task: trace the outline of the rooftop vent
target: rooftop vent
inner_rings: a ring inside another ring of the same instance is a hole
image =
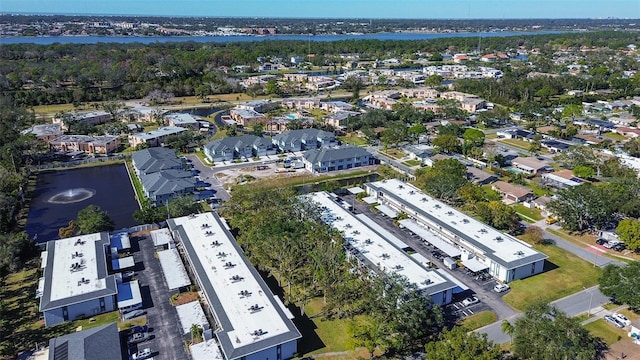
[[[500,242],[504,241],[503,240],[503,239],[501,236],[497,236],[495,239],[495,241]]]
[[[381,255],[383,259],[389,259],[390,257],[390,255],[386,253],[384,253]]]
[[[242,298],[251,296],[252,293],[250,291],[246,290],[243,290],[239,292],[238,295]]]
[[[520,251],[518,251],[514,253],[514,255],[519,256],[523,256],[524,254],[524,252]]]
[[[224,265],[225,268],[228,269],[235,267],[236,265],[231,262],[226,262]]]
[[[251,335],[256,336],[260,336],[266,334],[266,332],[261,329],[258,329],[251,333]]]
[[[426,202],[429,200],[425,197],[422,197],[421,200],[422,202]]]
[[[223,258],[227,256],[228,255],[224,252],[218,252],[217,255],[218,257],[222,257]]]
[[[74,246],[80,245],[84,245],[86,241],[84,241],[81,239],[77,239],[77,240],[74,244]]]
[[[446,214],[450,216],[452,216],[454,213],[452,211],[448,211]]]
[[[238,282],[243,280],[243,277],[242,277],[238,275],[235,275],[230,278],[230,280],[233,282]]]
[[[403,189],[404,187],[404,186],[400,184],[399,186],[398,184],[398,189]]]
[[[211,247],[216,247],[221,245],[221,243],[220,242],[216,240],[217,241],[213,241],[211,244]]]
[[[205,223],[201,225],[201,228],[208,228],[211,226],[207,223]]]
[[[440,209],[441,207],[441,205],[437,204],[434,206],[436,209]]]
[[[465,219],[462,220],[462,222],[466,224],[469,223],[469,220],[465,218]]]
[[[72,253],[72,259],[74,259],[78,257],[82,257],[83,255],[83,254],[77,251],[74,253]]]
[[[487,233],[487,229],[483,228],[482,227],[479,231],[479,232],[484,234]]]
[[[429,279],[426,279],[426,280],[422,282],[422,284],[427,285],[429,285],[433,283],[433,281]]]
[[[413,195],[415,193],[412,189],[409,193],[409,194]]]
[[[250,306],[249,309],[250,312],[253,313],[257,312],[263,309],[263,307],[262,307],[257,304]]]

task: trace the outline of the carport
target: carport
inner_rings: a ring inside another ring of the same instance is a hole
[[[431,244],[443,252],[448,256],[452,258],[460,257],[461,251],[452,245],[437,236],[418,224],[413,220],[410,219],[400,220],[400,224],[404,226],[412,232]]]
[[[120,271],[127,269],[133,268],[135,265],[134,257],[133,256],[129,256],[127,257],[112,259],[112,265],[113,271],[117,272]]]
[[[376,206],[376,210],[377,209],[382,213],[392,219],[394,219],[396,218],[398,214],[397,212],[386,205],[381,204],[381,205]]]
[[[163,251],[158,251],[157,254],[169,290],[176,290],[191,285],[191,283],[186,270],[181,260],[177,249],[171,249]]]
[[[483,263],[478,260],[474,257],[475,258],[471,258],[462,261],[462,264],[471,271],[475,273],[485,270],[487,270],[489,267]]]

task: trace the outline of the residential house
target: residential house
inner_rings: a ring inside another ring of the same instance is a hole
[[[239,136],[224,138],[209,143],[204,146],[204,152],[208,159],[213,162],[220,161],[232,161],[233,159],[259,157],[260,156],[274,155],[276,152],[276,148],[270,140],[260,137],[252,135]]]
[[[184,164],[176,155],[174,150],[168,148],[156,147],[133,152],[131,157],[133,166],[135,173],[139,176],[167,170],[180,170],[184,169]]]
[[[466,172],[467,179],[473,183],[479,185],[484,185],[489,184],[497,180],[499,178],[495,175],[475,167],[467,167]]]
[[[479,98],[465,98],[465,99],[461,101],[461,106],[462,110],[463,110],[470,113],[475,113],[480,110],[485,108],[486,104],[487,103],[483,100]]]
[[[547,206],[552,200],[552,198],[547,196],[542,196],[537,198],[532,202],[535,208],[540,210],[542,214],[548,213],[547,212]]]
[[[640,345],[640,319],[637,319],[630,324],[630,329],[628,333],[628,336],[632,338],[633,343],[637,345]]]
[[[136,133],[128,135],[128,140],[131,147],[135,147],[140,144],[147,144],[151,147],[155,147],[163,145],[164,141],[167,136],[176,135],[188,130],[181,127],[165,126],[148,132],[144,132]]]
[[[575,176],[571,170],[562,170],[556,171],[550,173],[546,173],[541,176],[542,179],[541,182],[542,185],[552,187],[557,189],[561,189],[581,185],[585,180],[579,178]]]
[[[534,176],[543,171],[548,171],[554,169],[548,165],[544,162],[532,157],[518,157],[512,160],[512,166],[518,170],[530,176]]]
[[[332,147],[337,145],[337,141],[333,133],[328,132],[312,128],[308,129],[293,130],[276,135],[272,140],[274,145],[282,152],[292,152],[304,150],[310,150],[320,148]]]
[[[300,98],[288,98],[282,100],[282,106],[291,109],[312,109],[320,107],[320,99]]]
[[[118,150],[120,146],[120,137],[118,136],[105,135],[101,136],[75,135],[63,135],[48,142],[51,148],[56,151],[78,151],[93,154],[103,154],[107,155]]]
[[[27,129],[21,131],[21,134],[32,134],[38,139],[44,142],[48,142],[57,138],[63,135],[64,133],[60,124],[40,124],[38,125],[34,125]]]
[[[540,142],[541,147],[546,149],[550,151],[552,153],[560,153],[568,150],[571,145],[565,142],[560,141],[552,139],[548,140],[544,140]]]
[[[531,200],[534,196],[533,191],[526,187],[501,181],[498,181],[492,184],[492,189],[496,191],[506,200],[516,202],[525,202]]]
[[[193,116],[189,114],[181,113],[165,115],[166,123],[167,125],[175,127],[179,127],[188,129],[193,130],[199,130],[199,126],[198,119]]]
[[[612,132],[631,138],[636,138],[640,137],[640,129],[636,128],[628,127],[617,127],[612,130]]]
[[[313,173],[323,173],[348,169],[375,164],[377,159],[364,149],[359,147],[344,147],[342,148],[325,148],[310,150],[303,153],[303,161],[306,169]]]
[[[320,108],[323,110],[328,111],[334,113],[341,112],[345,112],[352,111],[354,107],[354,106],[350,104],[343,101],[326,101],[320,103]]]
[[[427,158],[429,158],[434,152],[434,147],[422,144],[417,144],[415,145],[409,145],[404,147],[403,150],[408,154],[411,159],[419,160],[422,162]]]
[[[280,107],[280,103],[276,101],[266,100],[256,100],[254,101],[250,101],[236,105],[236,109],[242,109],[254,111],[260,113],[264,113],[276,109]]]
[[[328,115],[323,118],[325,126],[326,125],[332,126],[335,129],[342,130],[348,127],[348,117],[358,117],[363,113],[351,111],[340,111]]]

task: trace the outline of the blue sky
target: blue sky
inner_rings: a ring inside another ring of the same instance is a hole
[[[640,18],[640,0],[446,0],[264,0],[260,1],[252,0],[0,0],[0,13],[78,14],[106,14],[178,16],[241,17],[277,17],[300,18],[304,17],[355,18],[423,18],[427,19],[450,18],[602,18],[610,17],[627,18]]]

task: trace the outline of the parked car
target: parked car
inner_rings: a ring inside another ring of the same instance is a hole
[[[613,313],[612,316],[613,317],[624,325],[627,326],[628,326],[632,323],[631,322],[627,317],[622,314],[618,313]]]
[[[493,290],[496,292],[500,293],[506,291],[508,291],[510,288],[510,286],[506,284],[502,284],[500,283],[496,285],[495,285]]]
[[[605,315],[604,317],[605,321],[609,322],[614,325],[620,328],[624,328],[624,324],[612,316],[610,315]]]
[[[478,298],[474,296],[466,298],[462,301],[462,305],[464,306],[468,306],[476,304],[480,302]]]
[[[603,245],[604,247],[608,249],[612,249],[615,246],[621,242],[618,241],[609,241]]]
[[[139,360],[146,359],[150,357],[151,357],[151,352],[150,348],[146,348],[141,350],[131,355],[131,360]]]
[[[129,329],[127,334],[130,335],[137,333],[146,332],[150,331],[149,330],[149,327],[146,325],[142,325],[144,326],[134,326]]]
[[[137,309],[139,310],[134,310],[122,315],[122,319],[125,320],[129,320],[145,314],[146,312],[143,310]]]
[[[127,337],[127,343],[130,345],[142,342],[149,340],[150,336],[150,334],[146,332],[138,332],[131,335]]]
[[[596,244],[601,245],[603,245],[607,243],[607,240],[603,239],[604,238],[599,238],[596,240]]]
[[[624,243],[620,243],[616,244],[611,248],[619,252],[624,251],[622,250],[626,249],[626,244]]]

